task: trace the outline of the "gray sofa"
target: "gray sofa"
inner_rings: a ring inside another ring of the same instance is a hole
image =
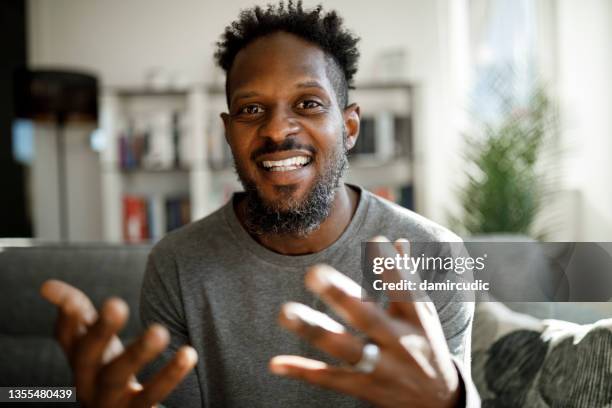
[[[72,383],[71,373],[61,350],[53,338],[53,324],[56,312],[53,307],[41,298],[38,292],[40,285],[49,278],[61,279],[78,287],[91,297],[97,306],[110,296],[119,296],[128,302],[131,312],[128,324],[120,335],[125,341],[134,338],[141,330],[138,314],[139,292],[150,246],[76,245],[48,245],[31,243],[0,240],[0,300],[2,304],[0,326],[0,386],[65,386]],[[569,303],[514,303],[508,305],[514,310],[540,318],[555,318],[581,323],[591,323],[599,319],[612,316],[612,303],[573,304]],[[477,313],[475,317],[475,334],[472,351],[478,353],[486,336],[505,326],[496,322],[496,328],[486,328],[491,318],[486,319]],[[473,370],[474,379],[479,379],[483,371],[475,358]],[[56,406],[67,407],[65,403]]]
[[[41,298],[38,291],[42,283],[49,278],[61,279],[76,286],[89,295],[97,306],[111,295],[118,296],[128,301],[131,311],[128,324],[121,334],[124,339],[133,338],[140,330],[138,311],[139,292],[150,246],[74,245],[67,246],[26,243],[0,240],[0,297],[2,317],[0,323],[0,386],[65,386],[72,383],[70,371],[60,348],[53,338],[53,324],[56,313],[55,308]]]

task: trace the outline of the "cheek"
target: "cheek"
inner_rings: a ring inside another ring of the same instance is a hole
[[[339,151],[343,151],[347,146],[345,146],[343,134],[343,128],[334,127],[332,131],[330,128],[330,132],[326,134],[324,148],[322,152],[324,157],[329,158],[337,155]]]
[[[249,144],[252,139],[249,135],[248,130],[236,125],[230,125],[229,132],[228,143],[235,160],[244,166],[249,160],[250,155],[249,150]]]
[[[255,172],[250,165],[251,162],[250,157],[250,153],[246,144],[242,141],[239,142],[234,139],[229,138],[229,145],[235,165],[242,174],[247,175],[252,178],[251,174]]]
[[[333,118],[329,118],[313,123],[313,125],[306,130],[312,135],[316,135],[314,140],[315,146],[323,155],[328,155],[331,151],[336,150],[338,146],[342,146],[343,134],[344,128],[341,116]]]

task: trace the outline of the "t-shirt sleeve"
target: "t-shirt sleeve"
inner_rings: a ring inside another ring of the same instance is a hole
[[[474,308],[474,303],[470,302],[464,302],[460,303],[455,303],[453,309],[456,311],[455,315],[458,322],[463,321],[463,327],[454,324],[442,323],[447,338],[447,343],[453,356],[453,361],[457,369],[461,384],[462,392],[462,400],[459,406],[469,408],[476,408],[481,406],[479,396],[471,376],[471,339],[472,323]],[[455,333],[449,338],[446,334],[448,332]],[[448,328],[444,326],[450,326],[456,329]]]
[[[144,382],[167,364],[182,345],[189,344],[189,338],[174,255],[165,253],[159,254],[155,248],[149,256],[141,290],[140,307],[140,315],[143,327],[147,327],[153,323],[158,323],[166,327],[170,333],[171,339],[168,348],[153,362],[145,368],[139,378]],[[201,390],[195,368],[188,374],[163,403],[166,408],[194,406],[203,406]]]
[[[480,399],[471,376],[471,344],[472,326],[475,306],[473,294],[462,292],[454,292],[446,299],[447,303],[437,306],[438,315],[451,353],[460,378],[462,393],[461,407],[474,408],[481,406]],[[442,256],[460,257],[466,255],[466,251],[462,241],[458,239],[451,241],[446,242],[441,252]],[[473,278],[470,271],[463,278],[468,280]]]

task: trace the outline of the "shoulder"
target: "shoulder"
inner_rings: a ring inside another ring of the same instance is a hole
[[[362,189],[362,193],[368,201],[368,213],[366,222],[368,229],[378,229],[381,234],[390,234],[389,239],[405,238],[412,241],[427,242],[460,242],[461,238],[457,235],[445,227],[427,218],[387,200]]]

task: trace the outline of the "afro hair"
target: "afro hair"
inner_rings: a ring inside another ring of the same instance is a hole
[[[353,78],[356,72],[359,55],[357,44],[360,39],[343,27],[343,20],[334,10],[324,13],[321,5],[311,9],[304,9],[301,0],[296,3],[289,1],[287,5],[281,1],[277,6],[269,5],[265,9],[259,6],[241,11],[238,19],[227,26],[217,46],[215,57],[219,66],[228,74],[238,52],[255,40],[272,33],[281,31],[293,34],[320,47],[326,54],[333,68],[327,70],[336,93],[339,104],[344,108],[348,102],[348,89],[353,89]],[[226,92],[229,85],[226,78]]]

